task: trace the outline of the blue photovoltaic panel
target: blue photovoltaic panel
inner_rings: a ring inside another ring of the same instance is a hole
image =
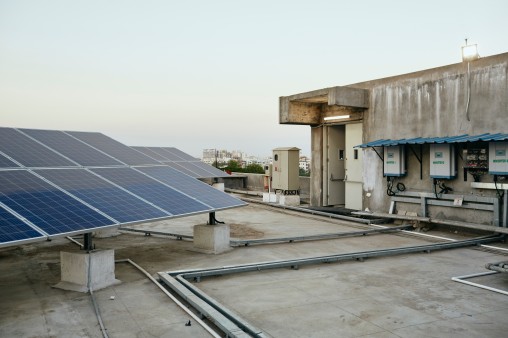
[[[172,154],[170,155],[176,156],[180,158],[185,161],[199,161],[199,159],[192,156],[174,147],[163,147],[162,149],[167,153]]]
[[[138,169],[141,171],[160,181],[165,183],[191,196],[192,196],[216,209],[229,208],[246,205],[246,203],[225,193],[214,188],[209,185],[189,176],[183,175],[174,169],[167,167],[145,167]]]
[[[190,170],[183,167],[177,163],[175,162],[162,162],[166,165],[180,172],[195,178],[201,177],[198,174]]]
[[[6,171],[0,171],[0,201],[13,210],[50,235],[59,235],[86,230],[90,231],[93,229],[113,225],[113,222],[70,196],[52,186],[46,182],[32,174],[26,170],[10,170]]]
[[[19,166],[15,163],[10,160],[4,156],[2,155],[0,155],[0,167],[3,168],[8,168],[13,167],[11,168],[18,167],[19,169]]]
[[[1,207],[0,208],[0,246],[18,243],[20,244],[29,240],[41,239],[45,239],[46,237]]]
[[[130,147],[154,159],[160,161],[166,161],[167,159],[159,154],[155,152],[149,147],[139,147],[133,146],[135,147]]]
[[[175,216],[202,212],[211,211],[211,208],[163,184],[158,182],[151,178],[131,168],[99,168],[90,170],[139,196],[148,201],[169,212]]]
[[[147,147],[149,150],[156,153],[163,158],[161,161],[186,161],[181,157],[179,156],[167,151],[162,147]]]
[[[36,172],[47,179],[111,217],[122,223],[142,221],[164,217],[168,217],[168,214],[163,212],[149,204],[84,169],[62,169],[60,170],[37,170]]]
[[[215,177],[211,173],[195,165],[194,162],[173,162],[184,168],[194,173],[195,173],[195,177],[202,178],[211,177]]]
[[[65,132],[100,150],[118,160],[128,165],[156,165],[161,163],[115,140],[103,134],[94,132]]]
[[[199,161],[195,162],[191,162],[191,163],[205,171],[209,173],[209,177],[228,177],[231,175],[229,175],[223,171],[216,168],[203,162]]]
[[[61,131],[51,130],[19,129],[23,132],[32,137],[63,155],[69,158],[83,166],[99,166],[122,165],[121,163],[108,156]]]
[[[47,167],[76,166],[75,164],[51,150],[47,148],[12,128],[8,128],[0,127],[0,151],[27,167]]]

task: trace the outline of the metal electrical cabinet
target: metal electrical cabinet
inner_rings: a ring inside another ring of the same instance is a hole
[[[434,178],[449,179],[456,177],[456,170],[454,146],[450,144],[430,144],[430,177]]]
[[[508,142],[489,142],[489,174],[496,175],[508,175]]]
[[[385,146],[384,149],[384,176],[400,177],[406,175],[405,160],[405,152],[403,146]]]
[[[272,187],[276,192],[281,191],[284,193],[298,193],[300,189],[299,178],[299,153],[300,149],[295,147],[282,147],[273,149],[272,179]]]

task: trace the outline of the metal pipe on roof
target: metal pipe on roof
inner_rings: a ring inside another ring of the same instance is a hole
[[[508,262],[504,261],[503,262],[489,263],[486,264],[485,267],[490,270],[498,272],[504,272],[504,273],[508,272]]]
[[[122,259],[120,260],[116,260],[115,263],[123,263],[125,262],[131,264],[141,272],[155,284],[178,306],[188,314],[199,324],[211,335],[215,338],[221,338],[221,336],[219,335],[195,314],[191,311],[176,298],[166,289],[159,283],[145,270],[140,266],[133,261],[129,259]]]
[[[499,273],[495,271],[488,271],[490,272],[486,272],[480,273],[454,277],[451,278],[452,280],[453,281],[480,288],[499,293],[506,295],[508,295],[508,292],[506,291],[494,288],[484,285],[464,280],[465,279],[469,278],[495,274]]]

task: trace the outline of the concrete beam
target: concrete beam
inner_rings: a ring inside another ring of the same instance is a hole
[[[303,102],[293,101],[295,102],[290,101],[288,97],[280,97],[279,120],[279,124],[293,124],[316,125],[320,123],[321,105],[317,104]]]
[[[323,117],[330,116],[335,112],[342,111],[346,114],[355,115],[355,120],[363,118],[362,112],[369,107],[369,91],[366,89],[362,89],[346,87],[333,87],[289,96],[280,97],[279,102],[279,124],[293,124],[316,125],[323,123]]]
[[[328,95],[328,105],[333,105],[349,107],[361,108],[365,109],[369,108],[369,91],[365,89],[354,88],[350,87],[333,87],[329,88]]]

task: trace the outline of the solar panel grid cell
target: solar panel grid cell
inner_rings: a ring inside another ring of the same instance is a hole
[[[100,150],[120,161],[128,165],[153,165],[160,164],[159,162],[115,140],[103,134],[94,132],[65,132]]]
[[[108,182],[88,171],[84,169],[63,169],[61,170],[38,170],[37,173],[89,204],[111,217],[122,223],[145,221],[158,218],[167,217],[168,214],[156,208],[137,197]]]
[[[58,167],[63,166],[72,167],[77,165],[70,161],[18,131],[12,128],[2,128],[0,130],[0,151],[27,167]]]
[[[154,180],[131,168],[96,168],[90,170],[128,190],[174,215],[183,215],[201,212],[212,211],[210,207],[202,203],[197,200],[175,190]]]
[[[212,175],[209,171],[203,169],[196,165],[192,162],[174,162],[176,163],[182,167],[194,173],[199,177],[202,178],[213,177],[216,175]]]
[[[83,166],[101,166],[122,165],[122,164],[109,156],[104,154],[97,150],[61,131],[53,130],[20,129],[21,131],[43,143],[58,152]]]
[[[157,153],[153,151],[148,147],[131,147],[134,149],[156,160],[161,161],[167,160],[166,158]]]
[[[172,155],[182,159],[182,160],[187,161],[199,161],[199,159],[195,158],[184,152],[176,148],[172,147],[163,147],[162,149],[168,153],[172,154]]]
[[[199,196],[200,200],[215,209],[228,208],[238,206],[247,205],[244,202],[220,191],[203,182],[191,177],[183,175],[174,169],[167,167],[146,167],[144,168],[139,168],[139,170],[179,190],[185,191],[195,196]]]
[[[216,168],[205,163],[201,162],[193,162],[193,164],[199,167],[204,170],[208,171],[212,176],[209,177],[229,177],[229,175],[223,171]]]
[[[163,162],[163,163],[172,168],[191,177],[196,178],[200,177],[197,173],[190,170],[186,168],[175,162]]]
[[[181,161],[184,159],[180,157],[168,151],[167,151],[162,147],[148,147],[149,150],[156,153],[164,159],[163,161]]]
[[[46,237],[10,213],[6,210],[0,206],[0,243],[18,242],[27,240],[40,238],[41,239]]]
[[[17,164],[10,160],[6,157],[2,155],[0,155],[0,168],[14,168],[19,167]]]
[[[88,229],[93,229],[106,226],[113,225],[112,221],[47,183],[29,172],[25,170],[0,171],[0,201],[50,235],[63,234]]]

